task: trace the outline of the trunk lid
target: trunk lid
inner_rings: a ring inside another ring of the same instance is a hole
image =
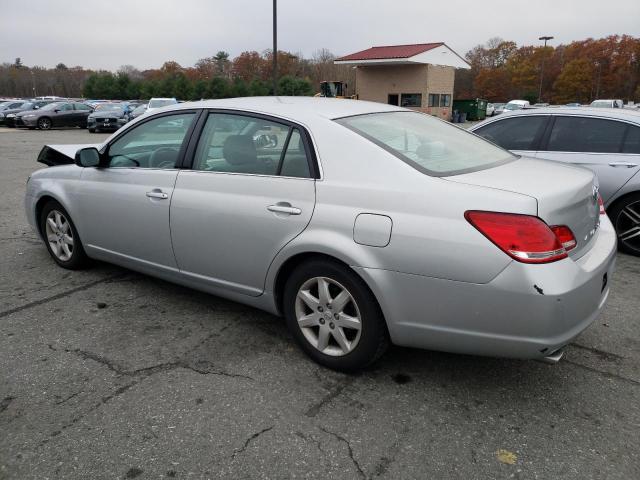
[[[572,257],[578,257],[587,252],[598,227],[600,219],[599,213],[597,181],[594,174],[590,170],[568,166],[554,162],[523,157],[516,161],[493,168],[461,175],[446,177],[446,180],[498,189],[527,195],[536,199],[538,207],[538,216],[550,226],[557,225],[565,225],[570,228],[576,238],[577,246],[568,253]]]

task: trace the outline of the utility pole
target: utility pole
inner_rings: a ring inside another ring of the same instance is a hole
[[[551,36],[542,36],[538,39],[544,41],[544,48],[543,55],[541,60],[540,75],[540,82],[539,89],[538,102],[541,103],[541,99],[543,80],[544,60],[544,56],[546,53],[547,40],[551,40],[555,37]]]
[[[273,92],[274,96],[277,96],[277,72],[278,74],[277,65],[277,55],[278,51],[277,46],[277,0],[273,0],[273,50],[272,54],[273,58]]]

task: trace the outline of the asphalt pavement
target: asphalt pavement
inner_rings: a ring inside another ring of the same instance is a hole
[[[640,259],[620,254],[608,304],[600,318],[571,345],[563,361],[553,366],[535,362],[456,355],[393,347],[373,368],[356,375],[345,375],[319,367],[299,351],[280,317],[102,263],[77,273],[58,268],[25,220],[23,202],[26,177],[41,166],[34,161],[44,143],[97,143],[107,137],[78,129],[43,131],[0,129],[0,479],[315,478],[356,479],[382,478],[391,479],[640,479]]]

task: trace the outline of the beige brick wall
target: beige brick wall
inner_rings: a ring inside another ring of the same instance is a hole
[[[437,107],[432,108],[428,107],[428,93],[453,94],[454,78],[454,68],[429,65],[398,65],[392,66],[387,65],[383,66],[359,66],[356,70],[356,93],[359,99],[383,103],[388,103],[388,94],[418,93],[422,94],[422,106],[414,109],[444,118],[449,118],[451,114],[451,108]]]
[[[446,119],[450,118],[452,109],[450,104],[453,100],[453,95],[455,75],[455,69],[452,67],[433,65],[428,65],[427,82],[427,87],[428,93],[441,94],[451,94],[449,107],[427,107],[426,112]],[[425,102],[425,106],[428,105],[428,96]]]

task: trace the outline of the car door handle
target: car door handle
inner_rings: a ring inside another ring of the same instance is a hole
[[[621,167],[632,168],[637,166],[637,164],[635,163],[628,162],[622,161],[618,161],[620,162],[611,162],[610,161],[609,166],[614,167]]]
[[[289,204],[285,202],[284,202],[268,206],[266,210],[277,213],[282,213],[292,215],[299,215],[303,212],[301,209],[294,207]]]
[[[164,199],[168,199],[168,194],[158,190],[154,190],[152,191],[146,192],[146,196],[150,198]]]

